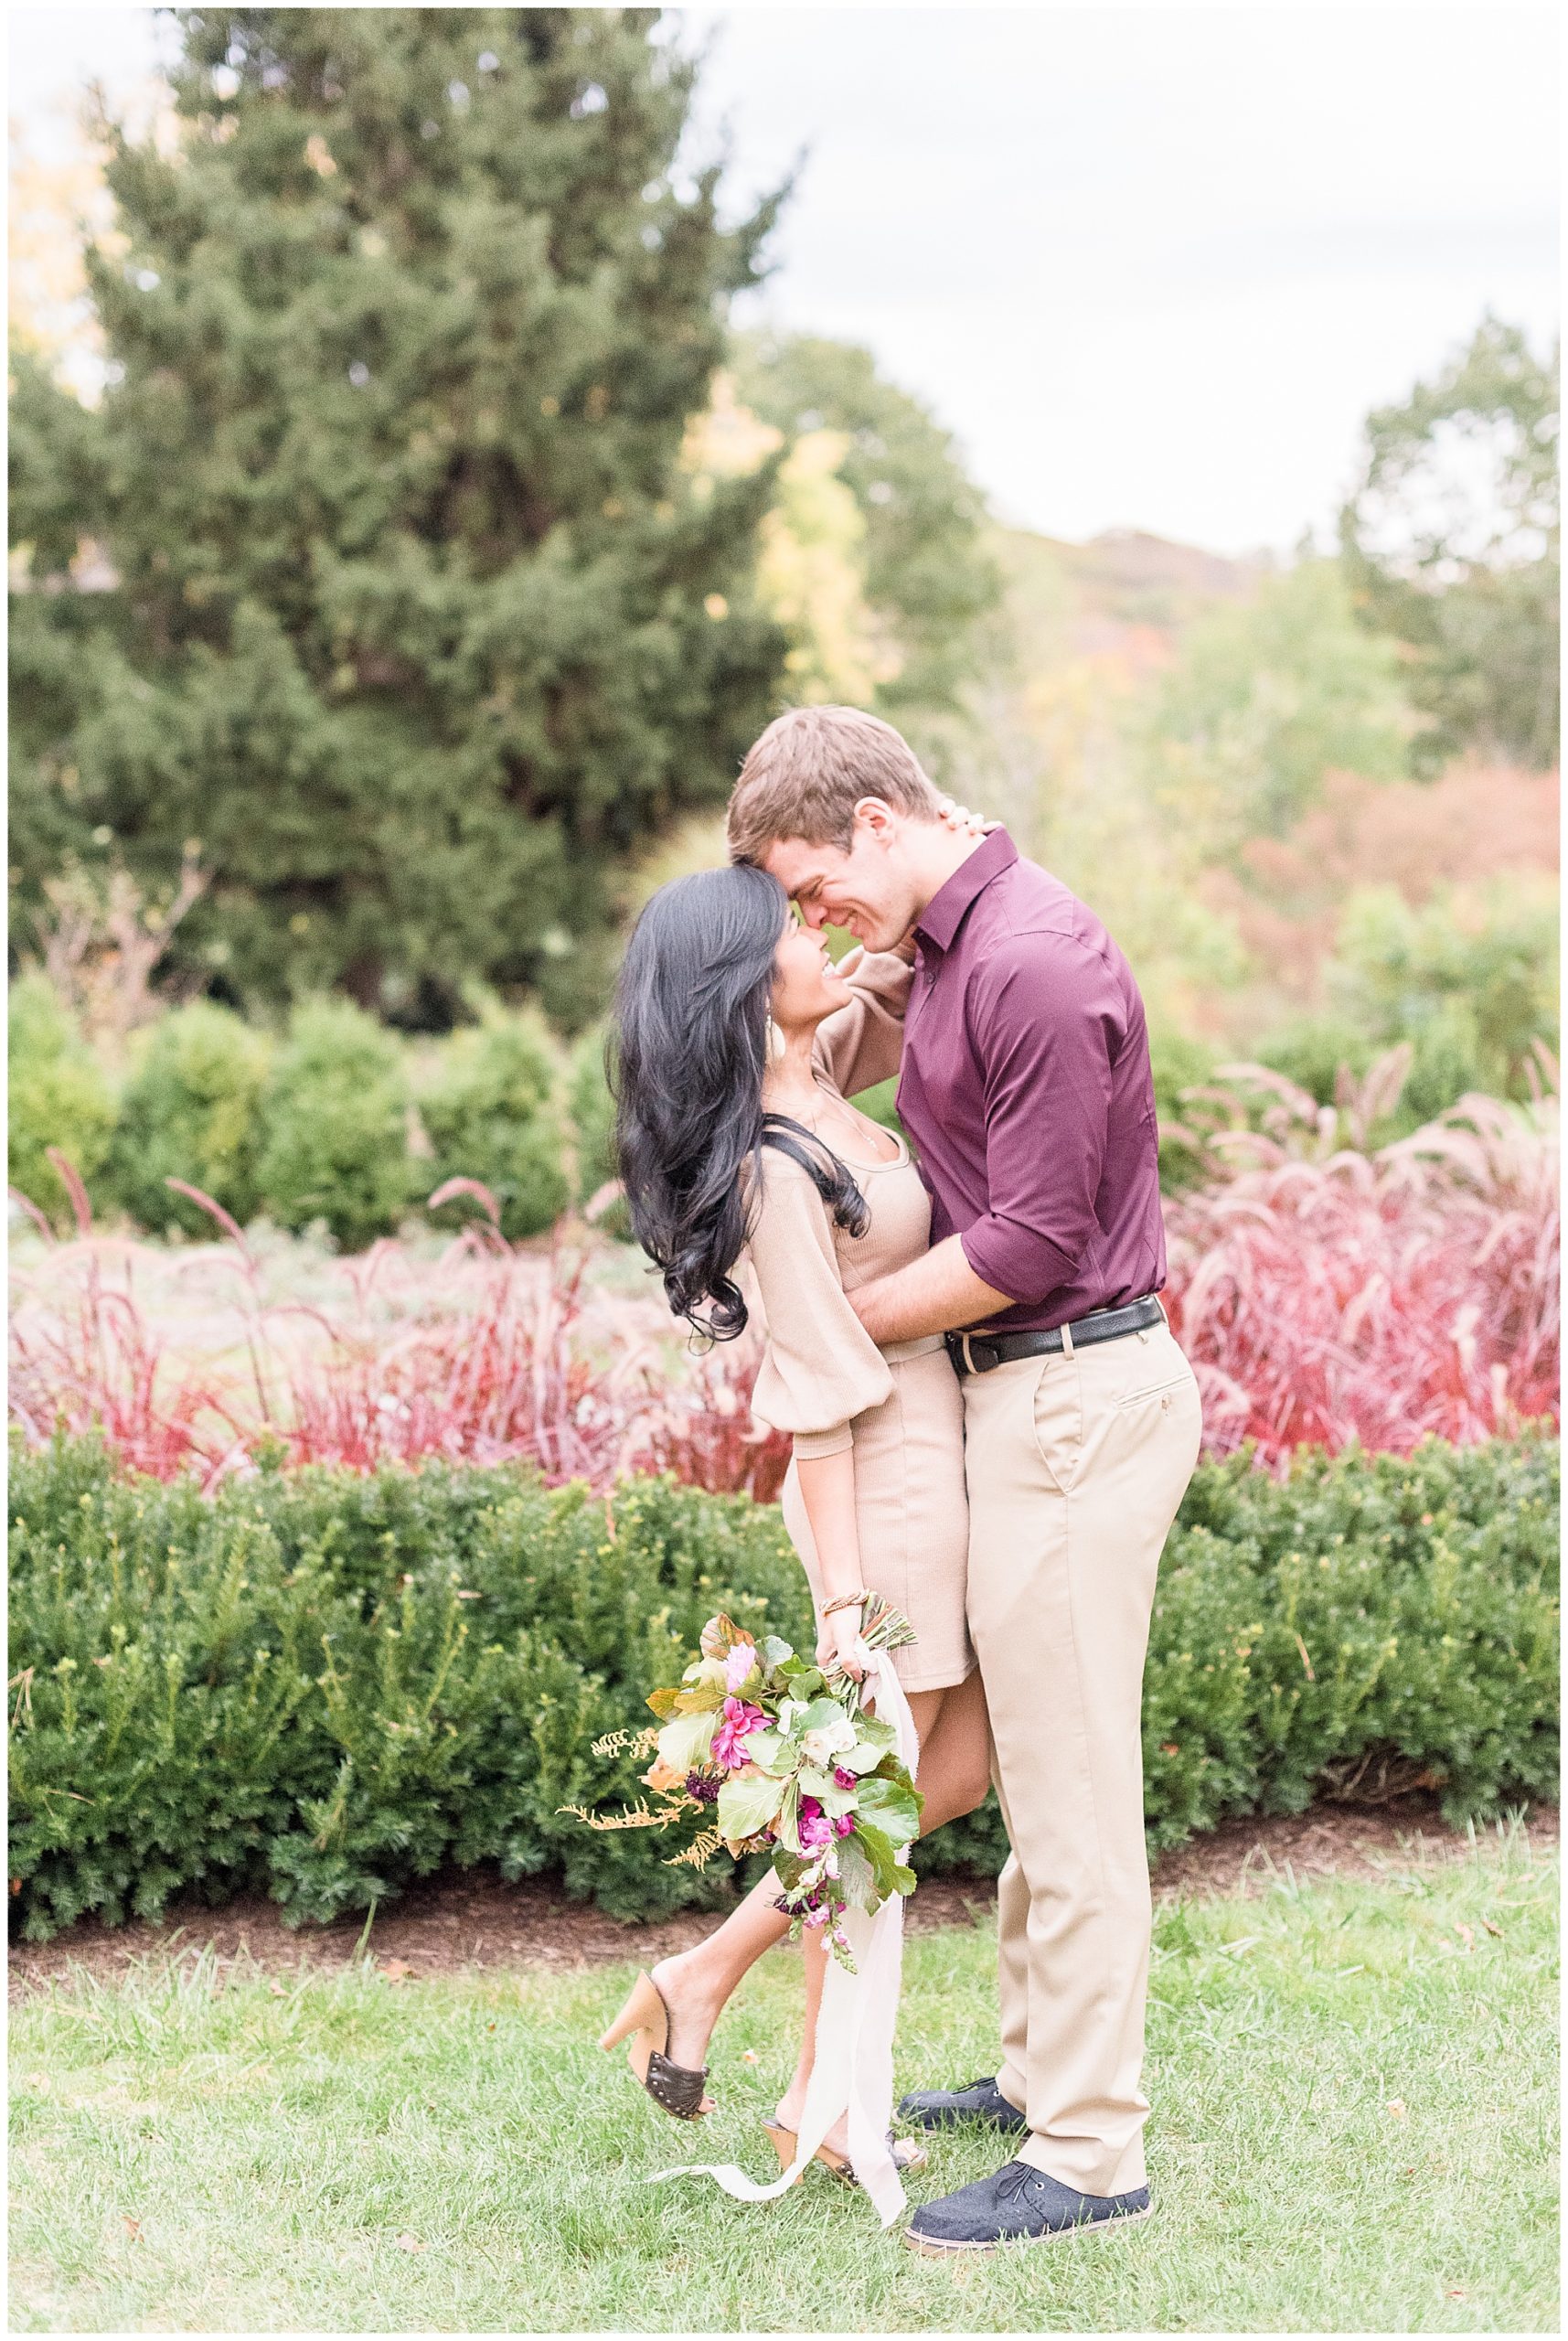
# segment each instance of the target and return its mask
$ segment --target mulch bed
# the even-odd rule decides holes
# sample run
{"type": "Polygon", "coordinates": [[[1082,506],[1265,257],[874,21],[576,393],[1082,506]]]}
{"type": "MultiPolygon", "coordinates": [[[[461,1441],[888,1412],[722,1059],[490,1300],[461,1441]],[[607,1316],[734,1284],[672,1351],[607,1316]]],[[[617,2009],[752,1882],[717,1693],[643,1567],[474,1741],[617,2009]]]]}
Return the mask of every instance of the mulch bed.
{"type": "MultiPolygon", "coordinates": [[[[720,1922],[713,1914],[684,1913],[650,1926],[623,1923],[585,1904],[565,1901],[549,1883],[533,1880],[507,1885],[484,1865],[441,1873],[411,1888],[375,1915],[367,1948],[397,1981],[463,1971],[570,1970],[635,1959],[645,1964],[695,1942],[720,1922]]],[[[1152,1873],[1156,1900],[1255,1892],[1287,1869],[1298,1877],[1342,1875],[1371,1876],[1426,1867],[1467,1853],[1469,1839],[1444,1824],[1434,1796],[1412,1794],[1374,1808],[1321,1804],[1296,1817],[1232,1821],[1158,1859],[1152,1873]]],[[[352,1961],[365,1927],[359,1917],[323,1928],[290,1929],[272,1903],[251,1896],[213,1910],[190,1901],[173,1906],[165,1924],[110,1928],[86,1920],[46,1944],[12,1943],[7,1984],[13,2000],[80,1969],[111,1983],[141,1962],[160,1962],[211,1944],[222,1968],[246,1962],[271,1973],[341,1969],[352,1961]]],[[[947,1876],[923,1881],[909,1908],[912,1930],[972,1924],[995,1906],[994,1880],[947,1876]]],[[[1529,1837],[1541,1849],[1558,1843],[1559,1809],[1541,1803],[1528,1814],[1529,1837]]]]}

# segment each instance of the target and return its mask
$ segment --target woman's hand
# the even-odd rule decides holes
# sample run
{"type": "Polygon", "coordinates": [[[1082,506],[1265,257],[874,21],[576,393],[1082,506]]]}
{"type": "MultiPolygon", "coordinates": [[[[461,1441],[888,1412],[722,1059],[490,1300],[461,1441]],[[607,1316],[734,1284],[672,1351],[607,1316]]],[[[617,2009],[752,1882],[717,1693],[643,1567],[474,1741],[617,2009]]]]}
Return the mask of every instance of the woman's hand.
{"type": "Polygon", "coordinates": [[[947,796],[939,799],[940,817],[943,826],[966,837],[977,839],[988,834],[1002,824],[974,813],[947,796]]]}
{"type": "Polygon", "coordinates": [[[858,1682],[864,1679],[866,1668],[859,1643],[862,1612],[859,1605],[836,1610],[831,1616],[819,1621],[816,1660],[824,1672],[841,1672],[858,1682]]]}

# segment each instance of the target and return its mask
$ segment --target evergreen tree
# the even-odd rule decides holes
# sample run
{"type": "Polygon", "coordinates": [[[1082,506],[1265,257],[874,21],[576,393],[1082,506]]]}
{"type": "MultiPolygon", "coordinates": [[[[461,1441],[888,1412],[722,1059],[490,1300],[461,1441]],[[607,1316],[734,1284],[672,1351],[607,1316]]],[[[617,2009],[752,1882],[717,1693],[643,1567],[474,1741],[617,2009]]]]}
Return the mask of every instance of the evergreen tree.
{"type": "Polygon", "coordinates": [[[165,880],[193,837],[214,882],[179,944],[241,1001],[337,983],[381,1010],[438,1013],[466,975],[538,985],[559,1013],[592,1008],[608,866],[686,807],[721,801],[743,750],[769,714],[785,644],[753,593],[755,539],[773,474],[699,483],[681,457],[688,419],[705,405],[731,294],[756,279],[773,203],[732,230],[716,219],[716,168],[688,179],[677,161],[695,69],[653,39],[656,9],[183,9],[177,154],[110,132],[118,232],[89,251],[90,282],[112,362],[101,410],[89,414],[27,363],[16,375],[12,511],[31,567],[15,615],[17,802],[12,859],[30,886],[68,855],[120,854],[148,884],[165,880]],[[94,574],[69,568],[82,538],[103,549],[94,574]]]}

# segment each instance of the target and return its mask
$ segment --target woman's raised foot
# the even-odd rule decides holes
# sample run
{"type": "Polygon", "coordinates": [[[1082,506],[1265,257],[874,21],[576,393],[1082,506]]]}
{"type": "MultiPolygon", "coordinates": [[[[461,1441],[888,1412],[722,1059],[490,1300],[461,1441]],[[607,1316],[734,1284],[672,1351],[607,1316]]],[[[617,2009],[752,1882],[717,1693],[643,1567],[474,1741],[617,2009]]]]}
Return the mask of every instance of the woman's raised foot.
{"type": "Polygon", "coordinates": [[[677,1953],[659,1962],[648,1972],[667,2009],[669,2034],[666,2053],[671,2062],[694,2069],[704,2067],[710,2036],[724,2002],[702,1987],[699,1976],[693,1976],[688,1955],[677,1953]]]}

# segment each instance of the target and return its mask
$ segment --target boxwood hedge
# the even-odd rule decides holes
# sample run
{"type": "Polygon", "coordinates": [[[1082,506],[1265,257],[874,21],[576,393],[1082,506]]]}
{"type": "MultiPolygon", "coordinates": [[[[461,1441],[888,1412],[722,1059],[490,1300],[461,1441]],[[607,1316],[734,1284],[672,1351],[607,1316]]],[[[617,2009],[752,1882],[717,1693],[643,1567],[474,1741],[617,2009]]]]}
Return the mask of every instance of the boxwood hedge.
{"type": "MultiPolygon", "coordinates": [[[[664,1866],[656,1835],[589,1833],[559,1808],[627,1794],[635,1767],[593,1758],[594,1736],[641,1718],[645,1692],[672,1674],[715,1607],[798,1641],[810,1630],[804,1583],[775,1510],[650,1479],[625,1482],[608,1502],[503,1469],[266,1472],[204,1500],[192,1487],[121,1476],[97,1443],[65,1441],[13,1460],[11,1623],[12,1918],[28,1938],[45,1940],[81,1915],[155,1917],[178,1891],[216,1902],[261,1887],[296,1921],[325,1920],[388,1897],[443,1862],[495,1861],[507,1878],[541,1871],[623,1917],[725,1903],[732,1878],[664,1866]]],[[[1461,1449],[1431,1440],[1411,1457],[1304,1454],[1283,1483],[1235,1459],[1199,1469],[1162,1563],[1146,1679],[1147,1811],[1151,1846],[1166,1847],[1233,1812],[1300,1811],[1315,1797],[1415,1779],[1439,1787],[1452,1820],[1557,1792],[1557,1444],[1540,1436],[1461,1449]]],[[[994,1802],[919,1847],[921,1870],[998,1865],[1004,1846],[994,1802]]]]}

